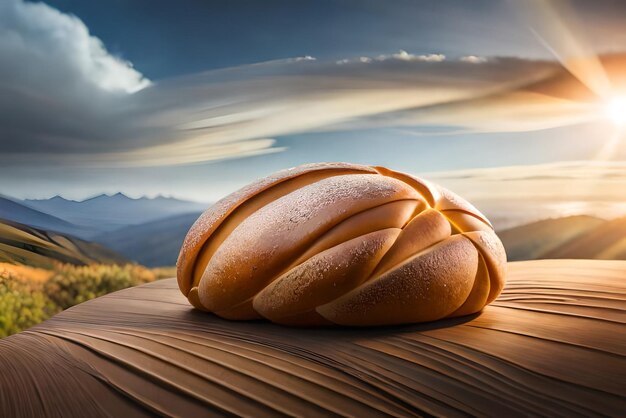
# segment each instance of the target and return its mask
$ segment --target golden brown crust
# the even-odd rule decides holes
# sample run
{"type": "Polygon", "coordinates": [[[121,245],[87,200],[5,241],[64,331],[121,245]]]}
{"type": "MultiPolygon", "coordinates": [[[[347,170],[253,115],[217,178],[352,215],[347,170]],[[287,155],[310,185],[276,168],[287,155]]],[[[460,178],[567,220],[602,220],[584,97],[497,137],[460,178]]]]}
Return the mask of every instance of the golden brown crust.
{"type": "Polygon", "coordinates": [[[195,307],[229,319],[251,319],[264,318],[287,325],[310,326],[334,324],[363,326],[427,321],[477,312],[498,295],[503,287],[506,265],[506,255],[488,220],[473,206],[452,192],[421,179],[381,167],[370,167],[341,163],[309,165],[283,171],[254,183],[223,199],[203,214],[190,230],[182,247],[177,268],[179,287],[195,307]]]}
{"type": "Polygon", "coordinates": [[[329,175],[338,172],[363,172],[376,173],[371,167],[342,163],[321,163],[304,165],[280,171],[264,178],[258,180],[227,196],[214,204],[210,209],[204,212],[192,226],[185,239],[177,263],[177,278],[179,286],[185,295],[189,292],[192,282],[185,280],[190,278],[197,257],[203,245],[227,217],[243,203],[252,198],[280,183],[312,173],[323,173],[329,175]]]}

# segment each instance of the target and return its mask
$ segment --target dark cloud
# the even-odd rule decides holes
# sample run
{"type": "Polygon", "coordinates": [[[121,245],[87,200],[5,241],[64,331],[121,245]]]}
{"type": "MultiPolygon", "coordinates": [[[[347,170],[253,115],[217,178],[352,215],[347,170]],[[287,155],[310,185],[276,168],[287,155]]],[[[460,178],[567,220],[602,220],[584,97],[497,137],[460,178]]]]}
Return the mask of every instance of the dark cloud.
{"type": "Polygon", "coordinates": [[[90,35],[84,24],[78,18],[63,14],[41,3],[25,3],[19,0],[5,0],[0,5],[0,127],[0,148],[3,153],[24,152],[85,152],[107,149],[109,140],[130,129],[128,122],[118,116],[119,108],[124,106],[129,93],[136,91],[148,85],[148,81],[128,63],[109,54],[101,42],[90,35]]]}

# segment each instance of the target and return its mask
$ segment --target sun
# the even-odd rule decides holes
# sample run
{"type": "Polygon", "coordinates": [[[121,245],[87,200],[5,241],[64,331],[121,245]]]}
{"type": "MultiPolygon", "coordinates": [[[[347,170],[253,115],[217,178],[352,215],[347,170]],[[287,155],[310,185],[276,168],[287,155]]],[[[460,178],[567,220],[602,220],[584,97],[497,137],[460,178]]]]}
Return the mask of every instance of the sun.
{"type": "Polygon", "coordinates": [[[616,97],[609,101],[606,107],[606,112],[608,117],[617,125],[626,125],[626,96],[622,97],[616,97]]]}

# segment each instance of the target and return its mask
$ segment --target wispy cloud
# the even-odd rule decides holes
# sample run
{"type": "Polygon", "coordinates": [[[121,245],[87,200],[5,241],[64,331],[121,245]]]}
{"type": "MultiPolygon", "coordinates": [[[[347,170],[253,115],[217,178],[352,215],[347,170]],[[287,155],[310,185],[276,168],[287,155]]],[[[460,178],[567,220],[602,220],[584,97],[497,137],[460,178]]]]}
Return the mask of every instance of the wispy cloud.
{"type": "Polygon", "coordinates": [[[577,200],[587,202],[592,205],[596,201],[609,201],[625,203],[623,192],[626,188],[626,161],[601,162],[587,161],[566,161],[542,164],[511,166],[428,173],[421,173],[425,177],[446,185],[473,200],[511,202],[517,204],[521,201],[533,202],[544,201],[556,202],[577,200]]]}

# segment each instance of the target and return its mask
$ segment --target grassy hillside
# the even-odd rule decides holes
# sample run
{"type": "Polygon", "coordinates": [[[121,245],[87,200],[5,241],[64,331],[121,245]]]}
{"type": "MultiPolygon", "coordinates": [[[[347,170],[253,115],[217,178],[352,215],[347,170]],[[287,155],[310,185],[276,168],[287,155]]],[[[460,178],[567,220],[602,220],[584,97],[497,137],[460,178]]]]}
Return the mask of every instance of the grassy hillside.
{"type": "Polygon", "coordinates": [[[542,258],[578,258],[601,259],[615,259],[626,260],[626,217],[607,221],[581,234],[557,247],[552,249],[544,254],[542,258]]]}
{"type": "Polygon", "coordinates": [[[500,232],[499,235],[506,249],[509,261],[540,259],[570,258],[583,259],[611,259],[626,260],[626,217],[609,221],[587,216],[573,216],[561,218],[544,220],[513,228],[500,232]]]}
{"type": "Polygon", "coordinates": [[[5,263],[0,263],[0,338],[19,332],[43,321],[63,310],[75,305],[111,292],[175,275],[173,269],[165,270],[161,269],[153,270],[137,265],[112,265],[94,264],[86,266],[78,266],[67,264],[56,264],[50,269],[44,269],[5,263]]]}
{"type": "Polygon", "coordinates": [[[130,264],[127,259],[99,244],[89,242],[70,236],[44,230],[5,220],[0,220],[0,338],[20,331],[45,320],[59,311],[107,293],[158,279],[176,275],[173,268],[151,269],[135,264],[130,264]]]}
{"type": "Polygon", "coordinates": [[[541,258],[547,252],[554,249],[585,232],[589,231],[605,222],[604,220],[588,216],[573,216],[561,218],[543,220],[512,228],[498,233],[507,251],[507,256],[510,261],[527,260],[541,258]]]}
{"type": "Polygon", "coordinates": [[[114,252],[98,244],[87,242],[73,237],[42,230],[13,222],[0,220],[0,338],[20,331],[45,320],[59,311],[88,300],[114,291],[174,275],[173,269],[148,269],[142,266],[128,263],[126,259],[114,252]]]}
{"type": "Polygon", "coordinates": [[[37,267],[49,268],[55,263],[68,263],[78,265],[84,265],[94,263],[126,263],[128,260],[113,251],[106,248],[99,244],[92,243],[70,236],[35,228],[15,222],[0,219],[0,262],[5,262],[21,264],[37,267]]]}

